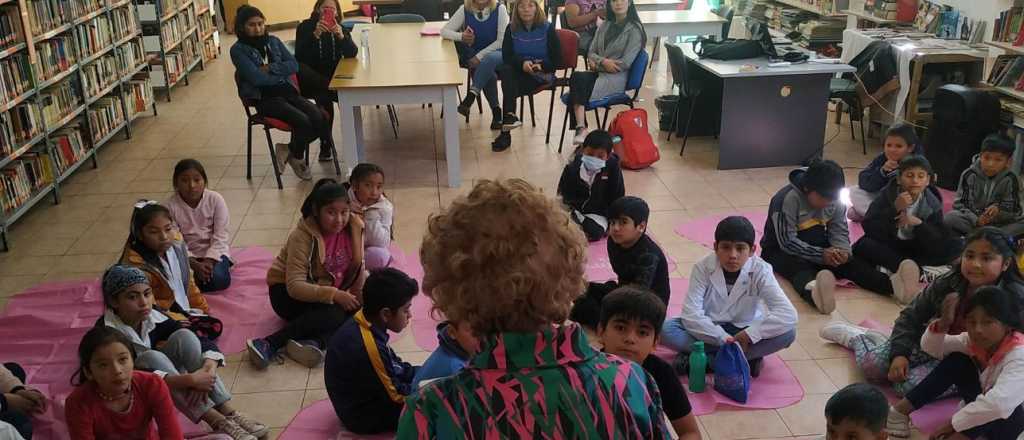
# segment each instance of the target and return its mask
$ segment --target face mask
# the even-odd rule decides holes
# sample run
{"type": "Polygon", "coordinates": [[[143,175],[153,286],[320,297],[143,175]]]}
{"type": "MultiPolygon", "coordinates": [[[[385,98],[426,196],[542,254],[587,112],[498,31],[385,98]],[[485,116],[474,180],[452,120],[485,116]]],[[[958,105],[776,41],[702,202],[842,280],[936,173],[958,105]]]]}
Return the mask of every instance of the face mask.
{"type": "Polygon", "coordinates": [[[584,155],[582,158],[582,163],[585,169],[590,172],[596,172],[600,170],[605,167],[606,161],[596,157],[584,155]]]}

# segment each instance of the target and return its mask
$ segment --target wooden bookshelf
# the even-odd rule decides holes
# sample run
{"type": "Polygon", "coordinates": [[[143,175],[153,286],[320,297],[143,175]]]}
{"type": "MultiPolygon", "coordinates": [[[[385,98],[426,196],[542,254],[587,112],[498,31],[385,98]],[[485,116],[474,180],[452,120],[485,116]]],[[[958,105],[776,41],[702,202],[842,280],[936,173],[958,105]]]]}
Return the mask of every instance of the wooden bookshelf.
{"type": "Polygon", "coordinates": [[[1006,42],[986,41],[985,44],[994,47],[1001,49],[1010,53],[1020,55],[1024,55],[1024,46],[1014,46],[1013,44],[1006,42]]]}
{"type": "MultiPolygon", "coordinates": [[[[8,250],[7,234],[10,226],[35,205],[50,195],[59,204],[61,185],[77,170],[88,162],[97,167],[97,149],[121,133],[130,139],[132,122],[150,108],[156,116],[156,100],[148,99],[142,111],[126,104],[125,97],[131,87],[145,87],[151,95],[148,78],[134,79],[146,75],[146,54],[142,48],[142,27],[132,0],[105,0],[99,8],[86,11],[82,3],[72,3],[82,9],[77,16],[64,23],[48,23],[46,32],[32,33],[31,8],[42,6],[26,0],[0,0],[0,8],[16,7],[21,18],[21,29],[16,42],[0,49],[0,61],[19,53],[27,53],[30,85],[25,92],[6,102],[0,101],[0,130],[17,109],[38,109],[26,112],[33,115],[38,132],[8,150],[0,149],[0,250],[8,250]],[[45,79],[41,79],[42,65],[51,61],[39,56],[36,46],[62,36],[70,36],[70,45],[64,45],[67,65],[62,67],[45,79]],[[51,117],[50,124],[42,114],[44,89],[48,89],[47,94],[70,90],[75,94],[72,104],[58,117],[51,117]],[[111,104],[119,105],[119,110],[107,113],[123,115],[122,120],[111,124],[104,120],[106,132],[99,136],[92,135],[100,128],[93,126],[88,116],[94,107],[102,103],[109,110],[111,104]],[[9,206],[4,194],[11,191],[9,175],[28,169],[33,170],[36,187],[25,181],[17,188],[16,205],[9,206]],[[104,81],[91,96],[87,89],[86,72],[93,78],[106,79],[113,68],[116,79],[110,82],[104,81]],[[75,150],[70,157],[57,144],[75,131],[75,150]],[[102,47],[79,47],[82,41],[98,41],[102,47]],[[98,19],[110,26],[90,26],[98,19]],[[130,59],[125,59],[122,49],[130,51],[130,59]],[[129,61],[135,64],[127,68],[120,65],[129,61]],[[111,35],[104,35],[95,29],[107,30],[111,35]],[[102,101],[104,97],[116,98],[116,101],[102,101]],[[91,35],[96,39],[85,38],[91,35]]],[[[7,72],[0,69],[0,85],[5,83],[7,72]]],[[[2,96],[8,96],[13,91],[7,90],[2,96]]],[[[14,91],[21,89],[25,85],[17,85],[14,91]]]]}
{"type": "Polygon", "coordinates": [[[838,2],[833,2],[832,10],[827,10],[819,6],[813,6],[803,2],[800,0],[774,0],[775,2],[810,12],[827,17],[845,17],[845,14],[838,9],[838,2]]]}

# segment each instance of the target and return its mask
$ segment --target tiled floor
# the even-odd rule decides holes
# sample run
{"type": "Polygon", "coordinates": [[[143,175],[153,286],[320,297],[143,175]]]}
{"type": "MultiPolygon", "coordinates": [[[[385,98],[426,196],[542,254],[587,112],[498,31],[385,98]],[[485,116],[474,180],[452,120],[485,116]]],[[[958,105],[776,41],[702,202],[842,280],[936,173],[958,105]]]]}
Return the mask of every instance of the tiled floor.
{"type": "MultiPolygon", "coordinates": [[[[140,119],[132,140],[108,144],[99,153],[100,168],[80,170],[63,190],[61,205],[42,204],[14,226],[10,234],[12,250],[0,256],[0,309],[8,297],[38,282],[96,277],[117,257],[125,239],[132,204],[140,198],[164,199],[172,191],[170,176],[175,161],[191,156],[204,162],[212,188],[222,193],[231,209],[234,246],[260,245],[271,248],[281,245],[297,217],[299,203],[312,186],[285,172],[285,188],[279,191],[270,172],[269,156],[259,133],[255,133],[253,179],[246,179],[245,121],[232,80],[233,69],[226,52],[233,38],[227,37],[222,58],[191,78],[191,85],[175,88],[172,103],[159,102],[159,116],[140,119]]],[[[396,206],[396,241],[406,252],[418,249],[426,217],[472,186],[476,178],[524,177],[552,195],[568,153],[558,155],[556,144],[543,144],[549,94],[537,96],[537,128],[526,125],[514,133],[514,146],[506,153],[494,154],[488,148],[494,133],[487,129],[490,115],[473,114],[469,124],[461,123],[463,185],[455,190],[439,184],[447,181],[439,108],[400,107],[400,138],[393,139],[384,109],[367,108],[365,115],[369,159],[383,166],[387,173],[387,192],[396,206]]],[[[771,195],[785,182],[789,168],[716,171],[717,149],[714,138],[690,138],[685,157],[678,156],[679,141],[665,142],[661,133],[662,159],[651,169],[625,173],[627,192],[648,199],[654,211],[649,228],[679,265],[677,276],[687,276],[693,263],[708,251],[671,231],[679,222],[713,213],[765,208],[771,195]]],[[[847,384],[861,379],[847,352],[817,338],[818,329],[832,318],[857,322],[868,316],[890,323],[899,311],[891,300],[868,294],[839,300],[838,310],[830,317],[820,316],[798,298],[794,302],[801,314],[797,343],[781,354],[806,389],[807,397],[797,405],[778,410],[732,412],[725,410],[699,418],[705,437],[716,440],[800,437],[823,433],[822,409],[829,395],[847,384]]],[[[267,372],[255,372],[236,354],[222,373],[233,392],[235,405],[280,431],[301,407],[326,397],[321,368],[309,371],[292,363],[272,366],[267,372]]],[[[828,124],[826,156],[846,166],[849,182],[878,150],[878,139],[872,140],[868,157],[861,154],[860,140],[851,142],[848,127],[828,124]]],[[[655,63],[642,92],[652,125],[658,122],[653,98],[670,92],[666,62],[655,63]]],[[[399,353],[412,362],[422,362],[428,354],[417,347],[408,333],[394,343],[399,353]]],[[[564,106],[555,105],[555,143],[564,106]]],[[[328,175],[332,170],[316,165],[316,175],[328,175]]]]}

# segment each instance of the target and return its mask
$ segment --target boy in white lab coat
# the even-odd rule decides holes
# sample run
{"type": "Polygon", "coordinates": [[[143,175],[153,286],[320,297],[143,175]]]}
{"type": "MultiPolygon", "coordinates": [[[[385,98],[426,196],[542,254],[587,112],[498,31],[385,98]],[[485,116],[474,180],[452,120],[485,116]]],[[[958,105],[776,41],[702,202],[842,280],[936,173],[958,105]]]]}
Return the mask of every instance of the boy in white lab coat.
{"type": "Polygon", "coordinates": [[[734,341],[739,343],[750,364],[752,376],[757,377],[760,373],[763,357],[781,350],[792,344],[796,336],[797,312],[777,282],[771,265],[755,255],[755,232],[750,220],[741,216],[731,216],[724,219],[717,225],[715,233],[715,253],[706,256],[694,265],[689,282],[689,287],[681,315],[667,319],[663,327],[661,339],[662,344],[681,353],[674,364],[679,372],[689,371],[688,356],[695,341],[703,341],[710,359],[722,344],[734,341]]]}

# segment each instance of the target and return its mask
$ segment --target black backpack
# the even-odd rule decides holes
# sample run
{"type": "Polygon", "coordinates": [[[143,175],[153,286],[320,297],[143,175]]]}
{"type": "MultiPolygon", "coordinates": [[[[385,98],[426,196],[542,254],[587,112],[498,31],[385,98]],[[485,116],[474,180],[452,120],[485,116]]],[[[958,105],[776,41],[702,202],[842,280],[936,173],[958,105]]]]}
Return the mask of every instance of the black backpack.
{"type": "Polygon", "coordinates": [[[760,42],[756,40],[746,40],[728,39],[720,41],[703,37],[699,37],[693,43],[693,51],[701,58],[707,58],[719,60],[732,60],[756,58],[760,57],[765,54],[760,42]]]}

